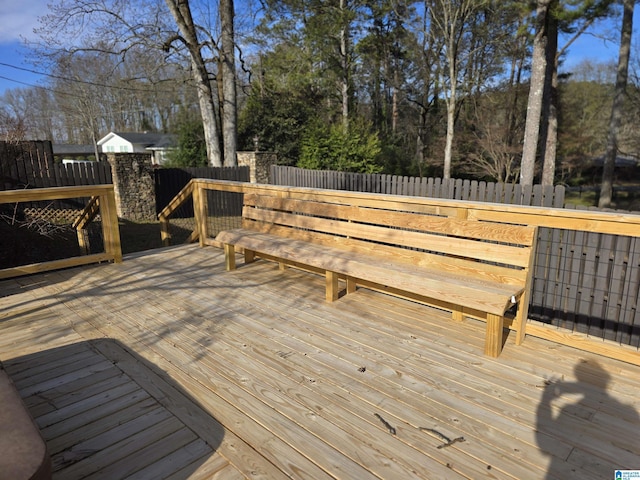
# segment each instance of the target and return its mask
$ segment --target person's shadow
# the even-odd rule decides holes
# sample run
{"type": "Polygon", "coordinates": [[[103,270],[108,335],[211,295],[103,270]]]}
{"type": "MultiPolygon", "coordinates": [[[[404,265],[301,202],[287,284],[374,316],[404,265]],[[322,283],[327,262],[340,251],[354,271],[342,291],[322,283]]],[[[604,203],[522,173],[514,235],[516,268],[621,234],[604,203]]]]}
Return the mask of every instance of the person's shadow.
{"type": "Polygon", "coordinates": [[[597,362],[582,361],[575,366],[576,383],[552,379],[545,382],[545,387],[537,412],[537,423],[536,436],[538,445],[544,454],[550,456],[550,461],[545,479],[581,478],[581,471],[597,478],[614,478],[615,470],[640,469],[640,419],[636,410],[630,405],[624,403],[610,395],[607,390],[611,377],[597,362]]]}

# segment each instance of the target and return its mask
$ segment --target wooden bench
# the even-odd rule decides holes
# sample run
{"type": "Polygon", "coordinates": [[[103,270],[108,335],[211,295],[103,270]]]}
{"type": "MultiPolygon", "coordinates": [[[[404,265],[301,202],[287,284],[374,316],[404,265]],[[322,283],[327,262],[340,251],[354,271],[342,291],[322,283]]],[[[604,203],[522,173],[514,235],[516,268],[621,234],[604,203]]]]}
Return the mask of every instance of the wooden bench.
{"type": "Polygon", "coordinates": [[[0,477],[15,480],[44,480],[52,478],[52,467],[47,448],[38,428],[26,408],[16,388],[4,369],[0,366],[0,415],[0,477]]]}
{"type": "Polygon", "coordinates": [[[276,261],[283,267],[287,265],[300,267],[326,275],[326,301],[336,301],[339,296],[340,281],[346,282],[346,294],[355,292],[358,285],[375,289],[451,311],[454,320],[461,321],[466,316],[487,321],[484,353],[497,358],[502,349],[505,315],[516,307],[511,327],[516,330],[516,343],[520,344],[524,338],[529,298],[533,252],[535,248],[536,227],[448,217],[437,211],[416,212],[417,207],[392,199],[353,203],[346,197],[314,194],[290,193],[286,196],[268,193],[263,194],[245,194],[241,228],[218,233],[216,240],[224,244],[227,270],[235,270],[235,248],[243,248],[245,263],[250,263],[259,257],[276,261]]]}

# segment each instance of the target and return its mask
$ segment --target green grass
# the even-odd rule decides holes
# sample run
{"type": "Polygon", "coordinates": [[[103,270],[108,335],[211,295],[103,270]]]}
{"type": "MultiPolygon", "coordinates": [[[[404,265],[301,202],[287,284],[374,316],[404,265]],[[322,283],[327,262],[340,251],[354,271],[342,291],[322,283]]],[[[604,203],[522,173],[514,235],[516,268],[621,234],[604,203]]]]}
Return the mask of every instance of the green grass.
{"type": "MultiPolygon", "coordinates": [[[[613,209],[637,212],[640,211],[640,192],[636,191],[617,191],[614,195],[612,207],[613,209]]],[[[583,191],[582,193],[575,191],[567,192],[565,198],[565,204],[569,204],[587,207],[597,206],[598,202],[598,194],[594,191],[583,191]]]]}
{"type": "Polygon", "coordinates": [[[572,205],[588,207],[593,206],[597,206],[598,197],[596,192],[567,192],[565,196],[565,204],[572,204],[572,205]]]}

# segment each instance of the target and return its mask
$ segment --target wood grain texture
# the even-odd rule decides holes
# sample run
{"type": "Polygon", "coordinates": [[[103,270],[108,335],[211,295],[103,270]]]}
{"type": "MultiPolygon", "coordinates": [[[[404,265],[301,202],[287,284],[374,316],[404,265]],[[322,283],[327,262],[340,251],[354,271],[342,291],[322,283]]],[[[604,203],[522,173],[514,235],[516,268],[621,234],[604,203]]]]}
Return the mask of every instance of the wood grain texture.
{"type": "Polygon", "coordinates": [[[288,269],[283,275],[275,264],[260,261],[226,274],[224,256],[220,250],[184,246],[127,257],[123,263],[72,269],[0,282],[0,360],[15,374],[28,406],[47,424],[43,429],[58,436],[49,440],[57,456],[57,479],[93,476],[100,478],[238,478],[513,478],[606,478],[614,468],[634,468],[638,457],[639,367],[530,337],[520,348],[507,348],[497,360],[482,355],[486,324],[469,320],[460,325],[443,312],[366,289],[330,304],[322,296],[324,277],[288,269]],[[107,415],[90,416],[97,410],[114,411],[116,422],[107,415]],[[545,392],[560,391],[550,403],[545,401],[545,392]]]}

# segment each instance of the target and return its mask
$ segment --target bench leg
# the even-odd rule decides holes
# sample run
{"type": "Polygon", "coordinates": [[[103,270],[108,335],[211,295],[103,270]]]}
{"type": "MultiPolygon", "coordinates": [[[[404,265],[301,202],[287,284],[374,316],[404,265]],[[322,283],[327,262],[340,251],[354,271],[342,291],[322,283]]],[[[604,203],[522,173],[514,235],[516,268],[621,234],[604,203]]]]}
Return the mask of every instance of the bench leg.
{"type": "Polygon", "coordinates": [[[346,293],[348,294],[353,293],[356,291],[357,287],[356,283],[356,279],[351,277],[347,277],[346,282],[346,293]]]}
{"type": "Polygon", "coordinates": [[[251,263],[255,261],[255,251],[246,249],[244,251],[244,263],[247,264],[251,263]]]}
{"type": "Polygon", "coordinates": [[[331,302],[337,300],[339,295],[339,291],[338,274],[330,271],[326,271],[326,301],[331,302]]]}
{"type": "Polygon", "coordinates": [[[500,355],[502,348],[504,317],[498,315],[488,314],[487,317],[486,336],[485,341],[485,347],[484,351],[485,355],[496,358],[500,355]]]}
{"type": "Polygon", "coordinates": [[[514,319],[514,327],[516,331],[516,336],[515,341],[516,345],[521,345],[524,340],[526,333],[526,325],[528,313],[528,298],[525,300],[521,299],[518,304],[516,315],[514,319]]]}
{"type": "Polygon", "coordinates": [[[235,254],[235,250],[234,245],[228,244],[224,244],[225,258],[225,262],[226,270],[231,271],[236,269],[235,254]]]}

